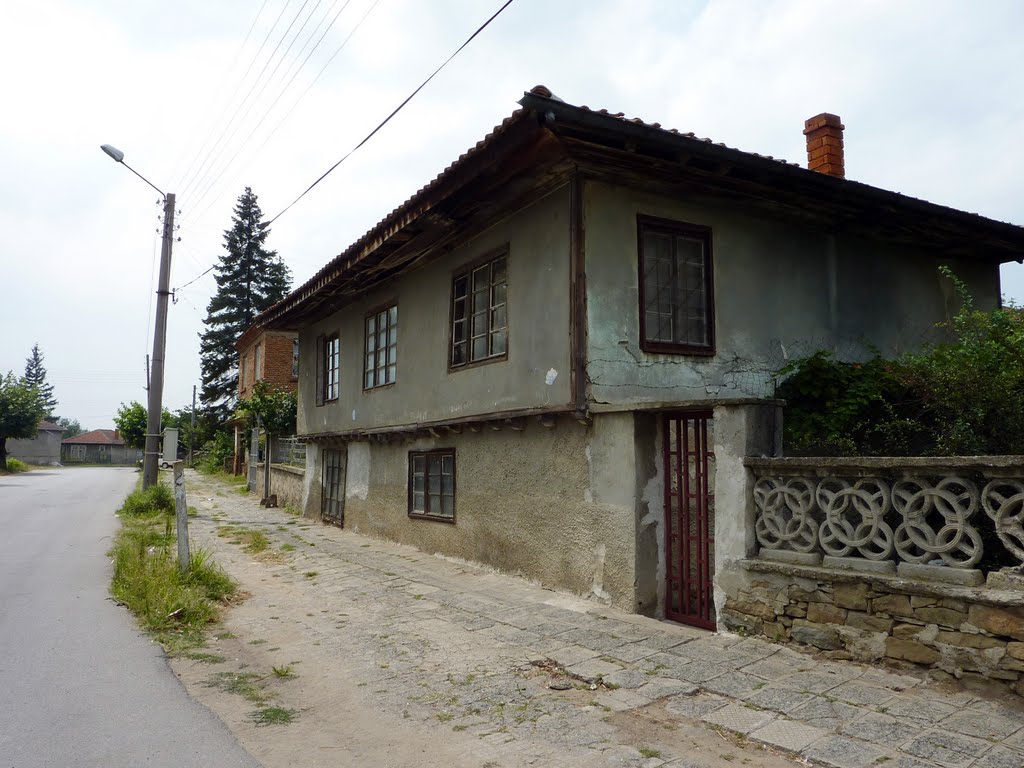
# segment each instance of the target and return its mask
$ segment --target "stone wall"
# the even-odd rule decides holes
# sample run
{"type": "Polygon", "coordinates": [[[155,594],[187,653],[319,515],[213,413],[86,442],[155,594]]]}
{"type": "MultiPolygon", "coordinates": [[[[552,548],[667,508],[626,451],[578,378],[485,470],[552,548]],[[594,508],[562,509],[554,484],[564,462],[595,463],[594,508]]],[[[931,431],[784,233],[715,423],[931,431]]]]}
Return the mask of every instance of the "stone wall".
{"type": "Polygon", "coordinates": [[[1007,689],[1024,696],[1024,575],[1010,570],[990,573],[984,587],[971,587],[824,568],[755,560],[741,562],[742,574],[732,573],[729,593],[720,616],[722,628],[817,648],[831,658],[916,665],[929,668],[939,677],[949,675],[975,687],[1007,689]]]}
{"type": "MultiPolygon", "coordinates": [[[[281,464],[271,464],[271,493],[277,495],[279,507],[290,506],[300,511],[303,507],[303,495],[305,475],[305,469],[281,464]]],[[[257,485],[262,491],[262,476],[263,466],[261,462],[257,485]]]]}

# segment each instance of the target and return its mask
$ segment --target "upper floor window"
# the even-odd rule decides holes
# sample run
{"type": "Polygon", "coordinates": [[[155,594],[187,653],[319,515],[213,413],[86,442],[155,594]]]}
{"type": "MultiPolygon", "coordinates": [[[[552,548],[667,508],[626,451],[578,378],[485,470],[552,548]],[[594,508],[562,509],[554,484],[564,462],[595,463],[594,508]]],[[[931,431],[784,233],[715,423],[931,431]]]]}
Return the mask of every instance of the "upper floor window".
{"type": "Polygon", "coordinates": [[[394,305],[385,309],[372,313],[365,318],[364,373],[364,389],[368,389],[394,383],[396,379],[397,367],[397,350],[398,306],[394,305]]]}
{"type": "Polygon", "coordinates": [[[297,379],[299,374],[299,341],[297,338],[292,341],[292,352],[291,375],[292,379],[297,379]]]}
{"type": "Polygon", "coordinates": [[[508,324],[507,314],[507,246],[483,261],[454,276],[452,292],[450,367],[455,368],[485,360],[502,358],[507,355],[508,324]]]}
{"type": "Polygon", "coordinates": [[[639,282],[641,346],[644,351],[712,355],[714,350],[712,260],[711,255],[711,232],[709,228],[641,216],[638,220],[639,282]]]}
{"type": "Polygon", "coordinates": [[[248,382],[248,355],[244,354],[241,358],[240,365],[240,379],[241,389],[246,389],[248,382]]]}
{"type": "Polygon", "coordinates": [[[262,344],[257,344],[255,347],[254,370],[254,381],[258,381],[262,379],[264,374],[263,369],[263,353],[262,344]]]}
{"type": "Polygon", "coordinates": [[[317,405],[322,405],[326,402],[338,399],[340,388],[340,339],[337,333],[329,336],[320,335],[317,339],[317,380],[316,385],[317,405]]]}

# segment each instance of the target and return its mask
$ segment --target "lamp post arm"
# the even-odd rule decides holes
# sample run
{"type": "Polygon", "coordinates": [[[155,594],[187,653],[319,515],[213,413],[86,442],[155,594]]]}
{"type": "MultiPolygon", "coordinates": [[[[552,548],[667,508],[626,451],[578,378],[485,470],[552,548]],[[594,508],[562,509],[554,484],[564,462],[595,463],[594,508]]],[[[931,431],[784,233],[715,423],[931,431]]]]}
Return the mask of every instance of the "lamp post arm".
{"type": "Polygon", "coordinates": [[[134,174],[141,179],[159,193],[165,201],[168,196],[158,188],[147,179],[132,168],[128,164],[121,160],[121,164],[123,165],[134,174]]]}

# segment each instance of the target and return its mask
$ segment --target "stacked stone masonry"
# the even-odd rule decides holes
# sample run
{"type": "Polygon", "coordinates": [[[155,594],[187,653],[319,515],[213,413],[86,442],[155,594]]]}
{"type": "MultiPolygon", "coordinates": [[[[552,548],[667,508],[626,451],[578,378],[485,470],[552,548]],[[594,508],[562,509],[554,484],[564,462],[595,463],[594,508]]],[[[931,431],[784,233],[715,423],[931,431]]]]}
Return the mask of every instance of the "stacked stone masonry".
{"type": "Polygon", "coordinates": [[[893,577],[857,575],[844,571],[748,560],[744,565],[750,577],[746,586],[729,594],[720,618],[728,630],[811,646],[832,658],[924,666],[980,687],[1012,690],[1024,696],[1024,578],[1013,572],[990,573],[990,586],[975,588],[912,581],[893,577]]]}

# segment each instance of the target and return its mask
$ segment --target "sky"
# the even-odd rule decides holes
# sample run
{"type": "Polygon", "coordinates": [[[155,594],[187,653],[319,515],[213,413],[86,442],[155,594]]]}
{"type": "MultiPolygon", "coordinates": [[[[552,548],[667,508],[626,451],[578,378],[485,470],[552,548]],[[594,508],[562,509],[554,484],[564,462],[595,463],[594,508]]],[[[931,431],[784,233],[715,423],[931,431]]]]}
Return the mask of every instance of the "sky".
{"type": "MultiPolygon", "coordinates": [[[[198,335],[215,286],[212,273],[195,279],[218,260],[235,202],[247,185],[257,194],[266,220],[276,215],[368,133],[502,4],[503,0],[57,0],[0,0],[0,350],[0,371],[22,373],[33,343],[39,343],[59,405],[55,414],[76,419],[87,429],[111,428],[118,404],[145,400],[145,365],[152,341],[161,206],[157,192],[99,150],[101,143],[121,148],[125,162],[178,202],[171,278],[177,299],[169,313],[164,404],[173,410],[189,404],[200,376],[198,335]]],[[[567,102],[618,111],[739,148],[806,164],[802,121],[823,111],[839,114],[845,125],[847,178],[1024,226],[1024,4],[1014,0],[516,0],[376,136],[274,223],[266,243],[289,265],[297,287],[515,110],[522,93],[541,82],[567,102]]],[[[1003,267],[1004,297],[1024,303],[1024,265],[1003,267]]]]}

